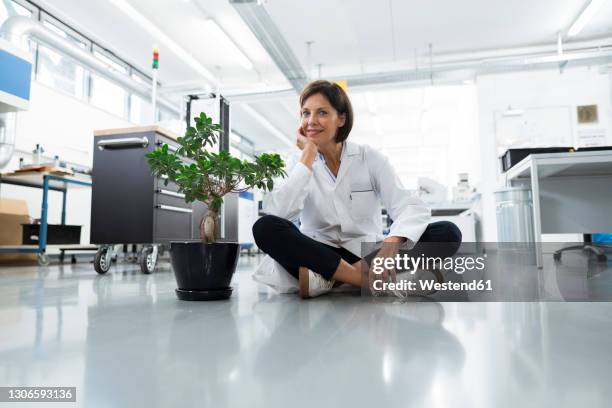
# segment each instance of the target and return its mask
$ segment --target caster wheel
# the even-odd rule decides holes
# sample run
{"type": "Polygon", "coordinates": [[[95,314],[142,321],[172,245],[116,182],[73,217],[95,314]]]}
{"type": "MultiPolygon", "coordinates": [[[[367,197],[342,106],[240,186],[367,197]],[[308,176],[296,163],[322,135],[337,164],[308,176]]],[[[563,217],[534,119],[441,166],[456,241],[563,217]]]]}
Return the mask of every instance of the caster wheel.
{"type": "Polygon", "coordinates": [[[154,272],[158,256],[158,247],[155,245],[151,247],[144,247],[141,251],[139,257],[139,263],[142,274],[151,274],[154,272]]]}
{"type": "Polygon", "coordinates": [[[561,253],[553,253],[553,259],[556,261],[560,261],[561,259],[561,253]]]}
{"type": "Polygon", "coordinates": [[[50,262],[49,259],[48,255],[44,254],[38,254],[37,259],[38,257],[38,264],[41,266],[48,266],[50,262]]]}
{"type": "Polygon", "coordinates": [[[607,262],[607,256],[603,254],[599,254],[601,255],[597,255],[597,261],[600,262],[607,262]]]}
{"type": "Polygon", "coordinates": [[[96,253],[94,260],[94,268],[98,274],[105,274],[110,269],[112,262],[112,251],[107,247],[101,247],[96,253]]]}

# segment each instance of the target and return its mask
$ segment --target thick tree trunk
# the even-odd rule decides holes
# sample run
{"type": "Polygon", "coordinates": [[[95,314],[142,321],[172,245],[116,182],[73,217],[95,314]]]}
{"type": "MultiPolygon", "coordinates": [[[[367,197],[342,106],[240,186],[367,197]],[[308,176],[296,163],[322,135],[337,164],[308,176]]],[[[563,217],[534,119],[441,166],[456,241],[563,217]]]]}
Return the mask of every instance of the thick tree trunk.
{"type": "Polygon", "coordinates": [[[216,233],[217,233],[218,213],[209,210],[206,215],[206,216],[202,218],[200,226],[200,236],[201,240],[205,243],[210,243],[215,242],[217,238],[216,233]]]}

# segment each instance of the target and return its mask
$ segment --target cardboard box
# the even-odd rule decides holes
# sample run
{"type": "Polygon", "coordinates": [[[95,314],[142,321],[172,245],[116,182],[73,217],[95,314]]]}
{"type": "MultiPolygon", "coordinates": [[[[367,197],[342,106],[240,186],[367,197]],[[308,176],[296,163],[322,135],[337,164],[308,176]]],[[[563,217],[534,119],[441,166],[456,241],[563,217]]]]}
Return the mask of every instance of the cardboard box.
{"type": "MultiPolygon", "coordinates": [[[[22,245],[22,224],[28,224],[30,220],[26,201],[13,199],[0,199],[0,246],[18,246],[22,245]]],[[[25,263],[29,264],[36,262],[37,258],[36,254],[6,253],[8,254],[0,254],[0,263],[7,264],[14,264],[25,263]]]]}

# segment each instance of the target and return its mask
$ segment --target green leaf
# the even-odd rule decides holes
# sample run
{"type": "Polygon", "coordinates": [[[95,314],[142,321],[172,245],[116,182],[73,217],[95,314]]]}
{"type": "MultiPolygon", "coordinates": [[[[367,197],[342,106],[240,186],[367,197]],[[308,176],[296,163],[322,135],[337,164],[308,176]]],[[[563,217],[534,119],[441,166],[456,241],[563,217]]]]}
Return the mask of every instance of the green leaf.
{"type": "Polygon", "coordinates": [[[176,152],[170,152],[167,143],[145,154],[145,157],[153,175],[157,177],[165,176],[164,185],[171,181],[178,185],[178,191],[185,195],[185,202],[197,200],[207,203],[210,207],[219,210],[223,202],[223,192],[242,190],[245,186],[250,189],[255,187],[270,191],[274,188],[274,177],[286,177],[285,164],[278,154],[259,154],[253,161],[239,160],[226,151],[218,152],[206,148],[213,146],[223,132],[219,124],[213,123],[211,118],[203,112],[194,118],[195,127],[190,127],[185,131],[185,135],[176,139],[179,146],[176,152]]]}

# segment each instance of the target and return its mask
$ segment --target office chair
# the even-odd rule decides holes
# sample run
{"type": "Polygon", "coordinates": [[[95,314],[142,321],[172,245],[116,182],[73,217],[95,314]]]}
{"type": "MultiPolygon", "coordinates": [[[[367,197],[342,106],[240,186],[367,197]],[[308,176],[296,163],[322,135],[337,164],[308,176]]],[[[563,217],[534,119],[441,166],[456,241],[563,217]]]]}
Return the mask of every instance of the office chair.
{"type": "Polygon", "coordinates": [[[553,259],[556,261],[561,261],[562,252],[573,250],[581,250],[586,252],[595,254],[598,262],[607,262],[607,257],[605,254],[605,249],[612,249],[612,246],[600,244],[594,244],[592,241],[592,234],[583,234],[583,238],[584,242],[582,245],[577,245],[571,246],[558,250],[553,253],[553,259]]]}

